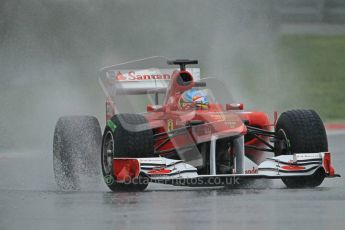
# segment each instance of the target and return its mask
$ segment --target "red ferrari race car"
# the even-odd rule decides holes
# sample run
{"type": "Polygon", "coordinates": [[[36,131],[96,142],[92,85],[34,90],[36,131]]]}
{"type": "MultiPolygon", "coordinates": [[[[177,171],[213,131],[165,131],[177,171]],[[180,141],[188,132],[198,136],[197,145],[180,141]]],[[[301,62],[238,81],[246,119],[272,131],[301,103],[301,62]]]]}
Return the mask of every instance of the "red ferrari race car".
{"type": "Polygon", "coordinates": [[[266,113],[255,111],[243,111],[243,104],[220,103],[216,96],[229,94],[218,78],[200,78],[200,69],[186,66],[198,64],[197,60],[171,60],[161,57],[154,57],[103,68],[100,72],[99,81],[106,95],[106,124],[102,137],[100,125],[95,117],[87,116],[73,116],[61,117],[57,122],[54,135],[54,171],[57,184],[63,189],[78,189],[80,176],[100,173],[100,166],[106,184],[113,191],[137,191],[144,190],[150,182],[182,186],[220,186],[235,187],[259,179],[281,179],[288,188],[314,187],[319,186],[325,178],[338,176],[331,164],[331,154],[328,150],[327,138],[323,122],[314,110],[292,110],[284,112],[278,118],[276,114],[272,123],[266,113]],[[141,108],[147,106],[144,113],[141,108]]]}

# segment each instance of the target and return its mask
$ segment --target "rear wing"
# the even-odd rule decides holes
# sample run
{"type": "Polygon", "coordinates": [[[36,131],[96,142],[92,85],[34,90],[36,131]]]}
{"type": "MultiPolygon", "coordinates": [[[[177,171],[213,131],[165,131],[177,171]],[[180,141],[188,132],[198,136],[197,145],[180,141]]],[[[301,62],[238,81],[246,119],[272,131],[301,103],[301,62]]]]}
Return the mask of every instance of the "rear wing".
{"type": "MultiPolygon", "coordinates": [[[[168,86],[170,82],[173,72],[177,70],[176,68],[167,68],[131,69],[114,69],[114,67],[109,67],[101,70],[100,74],[99,79],[100,84],[107,97],[113,97],[117,95],[134,95],[156,93],[165,93],[168,86]]],[[[187,68],[186,70],[191,73],[195,81],[200,81],[200,68],[187,68]]]]}

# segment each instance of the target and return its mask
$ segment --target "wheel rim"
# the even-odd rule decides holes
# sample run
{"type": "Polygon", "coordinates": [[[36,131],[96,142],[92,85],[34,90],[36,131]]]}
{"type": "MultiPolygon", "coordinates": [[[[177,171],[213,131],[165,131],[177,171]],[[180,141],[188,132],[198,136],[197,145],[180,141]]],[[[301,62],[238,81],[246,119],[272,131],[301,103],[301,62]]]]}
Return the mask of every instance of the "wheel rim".
{"type": "Polygon", "coordinates": [[[277,133],[277,137],[276,144],[275,146],[277,155],[287,155],[291,154],[290,143],[284,130],[283,129],[279,129],[277,133]]]}
{"type": "Polygon", "coordinates": [[[103,144],[102,159],[102,163],[105,174],[110,174],[112,169],[113,158],[114,154],[114,140],[113,135],[110,130],[105,135],[104,141],[103,144]]]}

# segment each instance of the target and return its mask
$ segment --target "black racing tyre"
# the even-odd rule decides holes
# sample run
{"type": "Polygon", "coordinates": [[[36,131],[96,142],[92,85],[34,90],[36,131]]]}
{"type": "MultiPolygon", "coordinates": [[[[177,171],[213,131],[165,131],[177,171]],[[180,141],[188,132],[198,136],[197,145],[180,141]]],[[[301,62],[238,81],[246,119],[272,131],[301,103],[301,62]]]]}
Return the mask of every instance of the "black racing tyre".
{"type": "Polygon", "coordinates": [[[216,155],[216,162],[217,174],[230,174],[232,173],[233,165],[233,159],[230,154],[229,152],[230,144],[230,140],[228,139],[224,139],[222,140],[218,140],[216,143],[217,154],[216,155]]]}
{"type": "MultiPolygon", "coordinates": [[[[281,114],[276,125],[276,134],[278,138],[275,143],[275,156],[299,153],[303,153],[328,152],[328,144],[327,137],[324,125],[318,114],[312,110],[290,110],[281,114]]],[[[300,177],[286,178],[282,179],[285,185],[289,188],[318,187],[322,183],[325,177],[324,170],[320,168],[313,176],[300,177]]]]}
{"type": "Polygon", "coordinates": [[[100,171],[99,162],[99,153],[101,149],[101,142],[102,138],[101,129],[97,118],[90,116],[63,116],[65,117],[60,117],[56,124],[54,133],[53,148],[53,164],[55,180],[59,188],[63,190],[74,190],[79,188],[80,184],[79,176],[83,174],[89,176],[99,175],[100,171]]]}
{"type": "Polygon", "coordinates": [[[116,182],[114,175],[112,163],[113,157],[123,157],[138,158],[153,157],[154,149],[153,131],[150,127],[148,122],[145,117],[139,114],[119,114],[113,116],[108,122],[103,134],[101,159],[102,165],[102,170],[105,182],[112,191],[143,191],[148,185],[148,178],[140,175],[138,179],[134,181],[123,183],[116,182]]]}

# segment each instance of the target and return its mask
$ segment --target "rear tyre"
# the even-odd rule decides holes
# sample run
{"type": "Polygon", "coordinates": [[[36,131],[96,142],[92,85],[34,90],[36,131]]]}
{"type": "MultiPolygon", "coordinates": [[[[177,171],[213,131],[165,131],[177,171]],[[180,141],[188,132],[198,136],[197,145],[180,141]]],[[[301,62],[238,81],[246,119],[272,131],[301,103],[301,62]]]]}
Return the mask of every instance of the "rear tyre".
{"type": "MultiPolygon", "coordinates": [[[[322,120],[316,112],[312,110],[293,110],[282,113],[277,122],[276,128],[277,140],[275,143],[275,155],[285,155],[297,153],[307,153],[324,152],[328,151],[328,145],[326,132],[322,120]]],[[[286,178],[281,179],[287,187],[290,188],[317,187],[322,183],[325,177],[324,170],[320,168],[313,176],[286,178]]]]}
{"type": "Polygon", "coordinates": [[[116,182],[116,178],[114,178],[113,164],[113,158],[115,157],[119,158],[123,157],[138,158],[153,157],[154,150],[153,133],[145,117],[138,114],[119,114],[112,117],[112,119],[108,121],[103,135],[101,160],[102,164],[102,170],[105,182],[112,191],[143,191],[148,185],[148,178],[141,175],[134,181],[123,183],[116,182]]]}
{"type": "Polygon", "coordinates": [[[91,176],[100,174],[99,159],[99,152],[101,148],[101,141],[102,139],[100,126],[97,118],[90,116],[66,116],[59,118],[59,119],[55,127],[53,145],[53,164],[55,179],[59,188],[63,190],[72,190],[79,189],[80,185],[80,175],[84,175],[91,176]]]}

